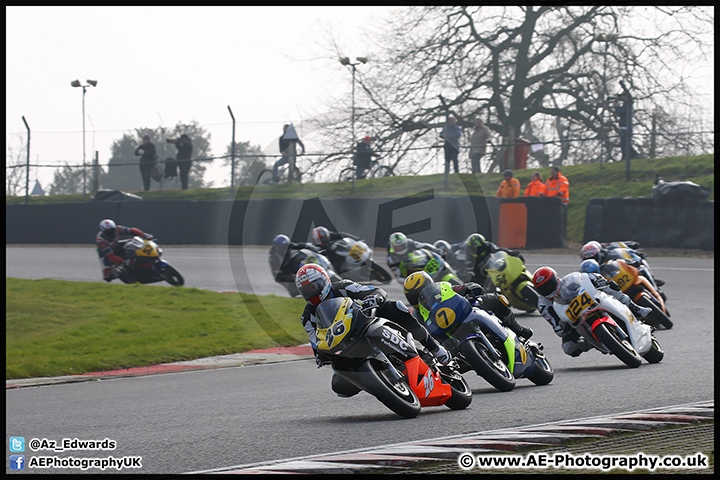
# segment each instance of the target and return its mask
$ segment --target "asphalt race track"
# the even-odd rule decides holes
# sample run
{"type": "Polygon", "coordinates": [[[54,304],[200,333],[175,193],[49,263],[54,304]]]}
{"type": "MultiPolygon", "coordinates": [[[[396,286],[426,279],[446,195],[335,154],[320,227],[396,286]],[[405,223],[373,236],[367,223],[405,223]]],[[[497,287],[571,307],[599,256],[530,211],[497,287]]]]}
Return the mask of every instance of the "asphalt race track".
{"type": "MultiPolygon", "coordinates": [[[[474,373],[465,374],[474,392],[473,403],[464,411],[451,411],[444,407],[425,408],[417,419],[402,420],[365,392],[347,400],[336,397],[329,388],[331,370],[327,367],[318,370],[313,361],[305,360],[276,364],[176,373],[6,390],[6,436],[45,439],[115,440],[117,448],[111,451],[42,452],[47,456],[102,457],[142,456],[140,473],[181,473],[422,439],[712,400],[714,396],[714,260],[690,258],[649,258],[655,274],[667,282],[664,286],[675,327],[655,334],[666,354],[662,363],[628,370],[618,359],[592,351],[573,359],[565,355],[555,334],[538,314],[518,315],[519,321],[535,329],[534,339],[542,342],[557,375],[550,385],[539,387],[522,378],[512,392],[498,392],[474,373]]],[[[267,264],[267,248],[189,248],[166,247],[164,257],[185,276],[187,286],[219,291],[249,291],[285,295],[283,288],[273,283],[267,264]],[[229,267],[239,262],[254,275],[251,283],[229,267]]],[[[96,253],[92,247],[6,247],[6,277],[102,281],[96,253]]],[[[578,256],[525,254],[530,271],[545,263],[554,266],[561,275],[577,269],[578,256]]],[[[401,296],[401,285],[394,283],[386,287],[393,297],[401,296]]],[[[47,469],[41,473],[75,473],[75,470],[47,469]]],[[[28,457],[40,454],[25,450],[28,457]]]]}

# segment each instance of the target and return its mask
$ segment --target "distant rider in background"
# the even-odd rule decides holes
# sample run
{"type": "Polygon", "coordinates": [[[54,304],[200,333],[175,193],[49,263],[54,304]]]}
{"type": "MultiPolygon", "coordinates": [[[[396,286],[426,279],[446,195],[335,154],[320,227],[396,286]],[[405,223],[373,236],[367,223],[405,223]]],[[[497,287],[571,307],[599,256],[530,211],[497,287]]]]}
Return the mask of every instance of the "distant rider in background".
{"type": "Polygon", "coordinates": [[[269,252],[269,262],[272,274],[276,282],[283,283],[289,283],[294,282],[296,273],[300,265],[296,264],[293,259],[292,250],[308,249],[314,252],[318,253],[318,249],[312,244],[300,242],[291,242],[289,237],[283,234],[279,234],[274,237],[272,245],[269,252]]]}
{"type": "Polygon", "coordinates": [[[123,257],[122,245],[119,243],[120,235],[126,235],[141,236],[148,240],[153,240],[154,238],[151,234],[145,233],[137,228],[118,225],[111,219],[104,219],[99,224],[100,230],[96,236],[96,247],[103,269],[102,268],[103,279],[108,283],[117,277],[116,266],[123,264],[129,264],[130,260],[123,257]]]}
{"type": "Polygon", "coordinates": [[[490,255],[499,251],[503,251],[510,255],[519,258],[524,264],[524,258],[519,251],[509,249],[504,247],[500,247],[491,242],[486,240],[482,234],[476,233],[470,235],[466,241],[467,245],[466,265],[465,266],[466,272],[462,272],[463,276],[468,278],[471,281],[485,286],[487,276],[485,268],[490,255]]]}
{"type": "Polygon", "coordinates": [[[387,263],[396,279],[403,283],[405,277],[402,273],[400,268],[402,264],[408,261],[408,253],[421,249],[426,249],[442,256],[443,252],[432,244],[419,242],[411,239],[401,232],[394,232],[389,236],[387,263]]]}

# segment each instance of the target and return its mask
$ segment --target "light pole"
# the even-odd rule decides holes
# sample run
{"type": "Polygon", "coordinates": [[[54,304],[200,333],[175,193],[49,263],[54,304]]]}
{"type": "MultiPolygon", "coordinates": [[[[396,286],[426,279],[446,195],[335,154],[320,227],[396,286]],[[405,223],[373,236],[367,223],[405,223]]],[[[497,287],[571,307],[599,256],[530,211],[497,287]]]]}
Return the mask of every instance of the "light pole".
{"type": "MultiPolygon", "coordinates": [[[[602,99],[601,103],[602,107],[601,116],[601,131],[604,136],[606,134],[605,123],[605,117],[607,93],[606,73],[607,67],[607,56],[609,44],[616,41],[619,35],[615,34],[608,34],[602,33],[596,35],[593,40],[605,43],[605,48],[603,56],[604,57],[603,68],[603,82],[602,99]]],[[[607,149],[607,139],[603,139],[603,145],[606,148],[601,148],[600,165],[602,169],[603,158],[607,149]]]]}
{"type": "Polygon", "coordinates": [[[82,109],[83,119],[82,123],[83,133],[83,198],[86,193],[86,157],[85,124],[85,96],[86,88],[90,86],[96,87],[97,81],[88,79],[86,85],[82,85],[79,80],[74,80],[70,83],[72,87],[80,87],[83,89],[82,104],[82,109]]]}
{"type": "Polygon", "coordinates": [[[357,62],[352,64],[348,57],[340,58],[340,64],[351,67],[352,79],[352,95],[351,118],[351,134],[352,136],[351,149],[356,139],[355,136],[355,127],[354,129],[355,121],[355,80],[356,66],[360,64],[364,64],[368,62],[368,57],[356,57],[357,62]]]}

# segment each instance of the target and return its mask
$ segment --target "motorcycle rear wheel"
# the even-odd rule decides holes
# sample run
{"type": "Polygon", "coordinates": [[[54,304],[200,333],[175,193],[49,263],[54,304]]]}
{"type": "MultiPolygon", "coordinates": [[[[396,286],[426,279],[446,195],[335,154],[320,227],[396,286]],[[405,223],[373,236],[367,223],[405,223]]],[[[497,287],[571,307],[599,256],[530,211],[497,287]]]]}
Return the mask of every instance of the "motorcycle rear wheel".
{"type": "Polygon", "coordinates": [[[182,276],[175,268],[168,264],[162,270],[160,276],[172,286],[184,286],[184,279],[182,276]]]}
{"type": "Polygon", "coordinates": [[[370,266],[370,279],[384,284],[390,283],[393,277],[384,269],[380,265],[373,261],[370,266]]]}
{"type": "Polygon", "coordinates": [[[642,358],[627,339],[622,339],[615,329],[620,327],[614,327],[607,324],[599,324],[593,332],[598,339],[618,358],[629,367],[636,368],[640,366],[642,362],[642,358]]]}
{"type": "Polygon", "coordinates": [[[461,344],[460,349],[466,360],[479,375],[500,391],[511,391],[515,386],[516,380],[501,358],[494,360],[492,355],[488,352],[487,347],[482,341],[471,339],[461,344]]]}
{"type": "Polygon", "coordinates": [[[655,338],[653,336],[651,347],[649,351],[644,354],[643,358],[650,363],[659,363],[664,357],[664,352],[655,338]]]}
{"type": "Polygon", "coordinates": [[[363,362],[358,366],[357,371],[363,386],[382,403],[391,410],[402,417],[407,418],[413,418],[418,416],[421,408],[419,400],[406,383],[401,381],[399,382],[395,381],[393,377],[385,365],[378,361],[370,359],[363,362]]]}
{"type": "Polygon", "coordinates": [[[662,310],[657,304],[644,295],[642,295],[637,301],[636,303],[641,306],[650,308],[653,312],[645,318],[651,319],[656,325],[661,325],[666,329],[670,329],[673,327],[673,323],[670,319],[662,310]]]}

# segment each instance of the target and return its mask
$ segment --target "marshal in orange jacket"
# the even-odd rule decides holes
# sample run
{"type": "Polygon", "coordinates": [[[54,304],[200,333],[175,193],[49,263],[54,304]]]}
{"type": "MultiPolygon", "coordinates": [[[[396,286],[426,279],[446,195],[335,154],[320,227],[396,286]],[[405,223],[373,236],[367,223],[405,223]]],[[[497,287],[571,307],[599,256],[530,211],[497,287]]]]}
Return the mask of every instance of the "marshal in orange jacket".
{"type": "Polygon", "coordinates": [[[524,196],[545,196],[547,187],[542,181],[536,179],[529,183],[525,190],[524,196]]]}
{"type": "Polygon", "coordinates": [[[557,177],[554,179],[552,173],[550,177],[546,182],[546,197],[552,197],[557,196],[561,198],[562,204],[567,205],[569,202],[569,184],[568,179],[557,170],[557,177]]]}
{"type": "Polygon", "coordinates": [[[515,198],[519,197],[520,191],[520,183],[516,178],[511,178],[509,182],[507,180],[503,180],[500,185],[496,193],[496,197],[507,198],[515,198]]]}

